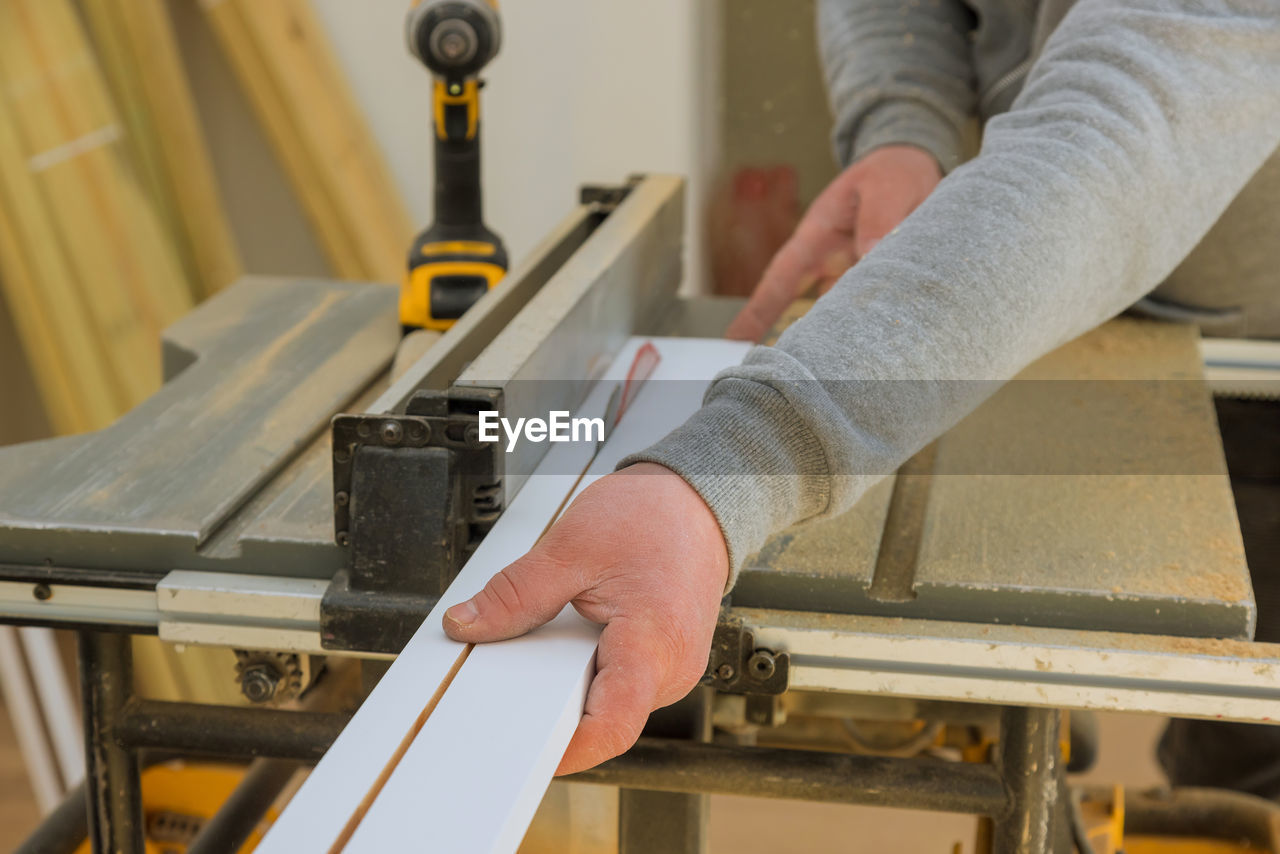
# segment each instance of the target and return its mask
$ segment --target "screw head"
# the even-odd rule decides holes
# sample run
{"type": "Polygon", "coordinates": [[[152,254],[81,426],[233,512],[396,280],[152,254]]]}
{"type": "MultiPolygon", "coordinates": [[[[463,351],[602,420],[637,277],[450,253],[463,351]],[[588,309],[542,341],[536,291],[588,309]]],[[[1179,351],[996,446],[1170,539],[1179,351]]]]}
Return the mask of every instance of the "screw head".
{"type": "Polygon", "coordinates": [[[468,424],[464,432],[464,440],[467,445],[472,448],[477,448],[481,446],[480,432],[478,424],[468,424]]]}
{"type": "Polygon", "coordinates": [[[349,501],[349,494],[344,491],[338,491],[334,497],[335,505],[339,507],[345,507],[349,501]]]}
{"type": "Polygon", "coordinates": [[[350,451],[346,448],[341,447],[339,448],[335,448],[333,454],[335,462],[342,464],[348,462],[350,459],[350,451]]]}
{"type": "Polygon", "coordinates": [[[424,442],[430,437],[430,426],[426,424],[415,422],[409,424],[409,438],[415,442],[424,442]]]}
{"type": "Polygon", "coordinates": [[[336,535],[336,542],[341,547],[346,547],[349,543],[349,535],[347,531],[339,531],[336,535]]]}
{"type": "Polygon", "coordinates": [[[356,425],[356,433],[361,438],[368,438],[372,431],[370,426],[367,422],[361,421],[356,425]]]}
{"type": "Polygon", "coordinates": [[[736,672],[734,667],[731,664],[725,663],[719,666],[716,670],[715,673],[718,678],[725,681],[731,680],[734,676],[736,672]]]}
{"type": "Polygon", "coordinates": [[[772,677],[776,670],[776,664],[773,655],[766,651],[758,650],[748,659],[748,672],[752,678],[761,681],[765,681],[772,677]]]}
{"type": "Polygon", "coordinates": [[[49,585],[44,583],[39,583],[34,586],[33,591],[34,598],[40,601],[48,601],[52,596],[52,591],[49,585]]]}
{"type": "Polygon", "coordinates": [[[279,675],[269,666],[265,664],[258,664],[246,668],[241,675],[241,690],[246,698],[255,703],[263,703],[272,699],[276,692],[279,682],[279,675]]]}
{"type": "Polygon", "coordinates": [[[382,423],[380,430],[381,437],[386,445],[395,445],[399,443],[403,437],[403,428],[399,422],[391,420],[387,420],[382,423]]]}

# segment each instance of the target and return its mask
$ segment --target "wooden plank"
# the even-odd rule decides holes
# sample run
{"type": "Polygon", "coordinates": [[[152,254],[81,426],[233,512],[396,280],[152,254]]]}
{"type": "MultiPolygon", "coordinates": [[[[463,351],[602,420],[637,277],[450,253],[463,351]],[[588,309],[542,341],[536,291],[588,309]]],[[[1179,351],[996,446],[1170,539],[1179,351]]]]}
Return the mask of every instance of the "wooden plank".
{"type": "MultiPolygon", "coordinates": [[[[593,463],[591,448],[571,443],[556,445],[467,565],[273,828],[260,852],[384,850],[385,838],[430,838],[433,850],[496,851],[518,843],[579,718],[598,629],[568,609],[547,626],[520,639],[475,648],[449,640],[441,629],[443,611],[479,591],[493,574],[529,550],[576,489],[612,469],[617,459],[658,439],[696,409],[707,381],[716,371],[739,360],[748,346],[737,342],[658,339],[663,361],[649,383],[680,378],[646,399],[643,392],[593,463]],[[441,764],[438,751],[447,747],[456,756],[468,756],[465,764],[441,764]],[[586,469],[584,478],[561,473],[586,469]],[[506,728],[499,739],[491,723],[506,728]]],[[[639,342],[631,341],[576,415],[603,414],[610,396],[624,376],[639,342]]]]}
{"type": "Polygon", "coordinates": [[[401,278],[404,254],[414,231],[380,152],[335,61],[324,30],[305,0],[273,0],[270,4],[248,0],[204,0],[203,7],[315,230],[336,273],[343,277],[395,282],[401,278]]]}
{"type": "MultiPolygon", "coordinates": [[[[515,852],[580,719],[600,629],[569,606],[550,624],[527,637],[504,643],[477,645],[344,850],[350,854],[386,851],[395,839],[423,838],[440,851],[515,852]]],[[[622,458],[653,443],[677,427],[699,408],[708,382],[720,369],[738,363],[750,347],[742,342],[670,338],[659,343],[662,361],[569,498],[570,502],[591,483],[613,471],[622,458]]],[[[451,591],[444,600],[456,603],[451,591]]]]}
{"type": "MultiPolygon", "coordinates": [[[[25,163],[53,226],[53,245],[64,256],[76,288],[72,302],[85,306],[92,320],[92,335],[121,395],[123,408],[140,401],[159,384],[159,332],[188,309],[192,301],[179,264],[126,160],[119,142],[121,131],[97,63],[77,18],[66,0],[12,0],[0,6],[0,81],[25,163]]],[[[55,339],[60,345],[70,337],[61,329],[55,339]]],[[[62,306],[48,315],[59,324],[62,306]]]]}
{"type": "MultiPolygon", "coordinates": [[[[109,369],[85,302],[80,299],[67,257],[60,252],[57,225],[34,173],[29,168],[8,96],[0,91],[0,219],[0,281],[54,430],[61,433],[79,432],[107,425],[124,407],[124,397],[109,369]]],[[[0,61],[0,80],[8,80],[0,61]]]]}
{"type": "Polygon", "coordinates": [[[184,266],[195,287],[194,297],[203,299],[240,277],[242,265],[217,188],[212,165],[168,13],[163,0],[84,0],[82,6],[109,76],[113,92],[128,130],[128,142],[137,154],[135,160],[173,240],[181,250],[184,266]]]}

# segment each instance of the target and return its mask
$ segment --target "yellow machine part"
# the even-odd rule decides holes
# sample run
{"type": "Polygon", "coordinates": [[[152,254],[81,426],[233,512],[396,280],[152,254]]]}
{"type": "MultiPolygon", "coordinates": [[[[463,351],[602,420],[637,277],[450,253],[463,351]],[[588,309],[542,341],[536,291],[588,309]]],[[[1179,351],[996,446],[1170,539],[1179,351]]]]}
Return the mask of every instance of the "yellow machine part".
{"type": "MultiPolygon", "coordinates": [[[[456,322],[455,318],[438,319],[432,316],[430,309],[430,292],[432,281],[441,276],[478,276],[484,278],[490,290],[497,285],[505,275],[505,269],[499,265],[486,261],[467,261],[452,260],[424,263],[410,270],[404,278],[399,306],[401,323],[406,326],[446,332],[456,322]]],[[[488,254],[492,254],[494,250],[490,246],[488,254]]],[[[424,254],[430,254],[428,246],[424,254]]]]}
{"type": "MultiPolygon", "coordinates": [[[[203,823],[213,817],[242,780],[246,766],[220,763],[197,763],[176,761],[147,768],[141,773],[141,791],[143,799],[146,854],[185,854],[188,845],[203,823]]],[[[267,812],[260,827],[253,832],[238,853],[247,854],[255,849],[267,827],[278,817],[278,811],[273,809],[267,812]]],[[[92,854],[88,840],[77,849],[76,854],[92,854]]]]}
{"type": "Polygon", "coordinates": [[[1171,837],[1144,836],[1126,838],[1124,850],[1125,854],[1272,854],[1264,849],[1260,849],[1247,844],[1242,845],[1218,840],[1171,837]]]}
{"type": "Polygon", "coordinates": [[[445,109],[449,106],[465,106],[467,117],[467,126],[466,139],[474,139],[477,130],[479,118],[478,104],[479,82],[473,78],[461,84],[448,84],[442,79],[436,79],[434,86],[434,97],[435,125],[437,136],[442,139],[446,138],[445,125],[445,109]]]}

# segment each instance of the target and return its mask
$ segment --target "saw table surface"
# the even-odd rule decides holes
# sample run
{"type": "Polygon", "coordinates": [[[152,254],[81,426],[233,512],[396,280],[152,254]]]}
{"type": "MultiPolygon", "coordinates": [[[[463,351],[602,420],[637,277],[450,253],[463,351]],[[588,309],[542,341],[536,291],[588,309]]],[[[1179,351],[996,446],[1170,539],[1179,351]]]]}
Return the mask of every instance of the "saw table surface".
{"type": "MultiPolygon", "coordinates": [[[[937,442],[931,477],[901,502],[910,512],[888,517],[900,479],[887,478],[846,515],[782,533],[745,567],[733,597],[736,606],[1214,637],[1247,637],[1253,628],[1254,606],[1209,392],[1202,382],[1195,332],[1187,327],[1119,319],[1048,355],[937,442]],[[910,561],[881,559],[884,532],[901,543],[919,542],[910,561]],[[915,595],[906,602],[871,595],[877,572],[915,595]]],[[[384,388],[396,336],[393,289],[375,285],[256,278],[245,280],[202,306],[168,332],[166,344],[169,383],[143,405],[99,433],[0,449],[0,563],[67,566],[153,574],[189,570],[328,579],[343,565],[344,553],[334,542],[328,421],[336,411],[358,411],[384,388]]],[[[716,335],[731,312],[706,299],[675,305],[664,323],[684,334],[716,335]]]]}
{"type": "Polygon", "coordinates": [[[937,442],[930,478],[882,482],[846,515],[780,533],[745,567],[732,597],[737,606],[1212,637],[1248,637],[1253,630],[1255,608],[1211,399],[1203,383],[1194,330],[1186,327],[1122,319],[1108,323],[1036,362],[937,442]],[[876,572],[903,573],[916,596],[901,602],[872,595],[876,572]],[[913,560],[884,560],[882,537],[919,538],[913,560]],[[915,489],[918,512],[898,517],[885,529],[895,488],[915,489]]]}

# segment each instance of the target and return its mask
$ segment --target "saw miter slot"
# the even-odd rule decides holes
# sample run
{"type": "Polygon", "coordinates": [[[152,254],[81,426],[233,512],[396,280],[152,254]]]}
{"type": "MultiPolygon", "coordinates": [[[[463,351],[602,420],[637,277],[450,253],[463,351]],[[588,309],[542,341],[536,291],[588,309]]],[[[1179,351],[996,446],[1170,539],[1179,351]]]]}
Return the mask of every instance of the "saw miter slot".
{"type": "Polygon", "coordinates": [[[258,850],[262,852],[311,851],[348,852],[382,851],[404,839],[431,838],[434,850],[515,851],[578,722],[593,670],[600,628],[568,607],[547,625],[517,640],[473,646],[448,639],[440,626],[445,609],[478,593],[491,576],[529,550],[576,495],[596,479],[612,471],[623,457],[661,438],[696,410],[707,385],[716,372],[739,362],[749,346],[738,342],[697,339],[631,339],[579,409],[584,415],[614,415],[605,443],[565,443],[554,446],[288,807],[258,850]],[[608,412],[619,395],[625,400],[626,419],[608,412]],[[666,381],[662,394],[643,394],[651,384],[666,381]],[[518,713],[511,699],[520,698],[518,713]]]}

